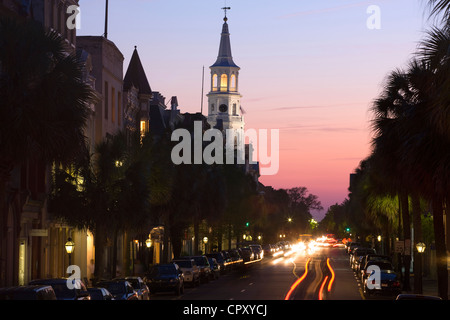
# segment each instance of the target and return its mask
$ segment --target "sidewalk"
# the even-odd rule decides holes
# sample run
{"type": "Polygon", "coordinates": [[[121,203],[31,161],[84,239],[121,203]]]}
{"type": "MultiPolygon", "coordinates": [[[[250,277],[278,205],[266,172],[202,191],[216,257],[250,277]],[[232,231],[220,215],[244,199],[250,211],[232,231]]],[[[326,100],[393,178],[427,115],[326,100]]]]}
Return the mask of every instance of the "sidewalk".
{"type": "MultiPolygon", "coordinates": [[[[437,279],[433,279],[429,277],[423,277],[422,282],[423,295],[438,296],[439,296],[438,291],[438,283],[437,279]]],[[[411,291],[402,293],[414,293],[414,275],[410,275],[410,283],[411,291]]],[[[450,289],[450,269],[449,271],[448,284],[450,289]]],[[[449,300],[450,298],[450,293],[449,295],[449,300]]]]}

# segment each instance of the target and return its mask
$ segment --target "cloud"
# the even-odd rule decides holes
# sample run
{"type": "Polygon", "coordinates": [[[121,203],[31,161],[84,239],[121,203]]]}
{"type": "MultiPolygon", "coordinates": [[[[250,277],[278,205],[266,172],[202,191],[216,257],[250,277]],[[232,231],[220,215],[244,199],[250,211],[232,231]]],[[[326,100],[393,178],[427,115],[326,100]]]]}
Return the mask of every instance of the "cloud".
{"type": "Polygon", "coordinates": [[[352,103],[348,103],[331,105],[316,105],[302,106],[284,107],[280,107],[269,109],[270,110],[287,110],[306,109],[311,109],[328,108],[343,107],[356,106],[365,105],[368,103],[366,102],[356,102],[352,103]]]}
{"type": "Polygon", "coordinates": [[[306,11],[302,11],[290,14],[287,14],[279,17],[280,19],[284,19],[295,18],[295,17],[311,15],[320,14],[338,11],[349,8],[362,6],[369,5],[373,4],[373,0],[369,0],[371,1],[362,1],[354,3],[343,5],[338,6],[319,9],[306,11]]]}

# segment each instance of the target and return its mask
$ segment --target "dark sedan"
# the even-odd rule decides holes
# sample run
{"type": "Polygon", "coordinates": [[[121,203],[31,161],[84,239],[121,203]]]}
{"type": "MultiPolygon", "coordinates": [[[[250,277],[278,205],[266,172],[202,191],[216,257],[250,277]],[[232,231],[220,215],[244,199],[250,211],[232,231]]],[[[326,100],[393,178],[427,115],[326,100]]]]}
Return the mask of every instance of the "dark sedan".
{"type": "Polygon", "coordinates": [[[168,264],[159,264],[151,267],[149,271],[144,280],[149,288],[150,292],[154,294],[160,292],[168,292],[173,291],[177,295],[183,294],[184,289],[184,277],[182,272],[180,268],[175,264],[172,263],[168,264]]]}
{"type": "Polygon", "coordinates": [[[125,280],[112,280],[108,281],[101,281],[98,285],[98,287],[102,287],[107,289],[113,296],[115,301],[116,300],[138,300],[138,295],[137,293],[129,282],[125,280]]]}
{"type": "Polygon", "coordinates": [[[58,300],[90,300],[90,296],[84,284],[81,280],[77,279],[57,278],[52,278],[49,279],[32,280],[28,285],[50,285],[53,289],[55,293],[58,300]],[[68,282],[72,285],[72,289],[68,287],[68,282]]]}

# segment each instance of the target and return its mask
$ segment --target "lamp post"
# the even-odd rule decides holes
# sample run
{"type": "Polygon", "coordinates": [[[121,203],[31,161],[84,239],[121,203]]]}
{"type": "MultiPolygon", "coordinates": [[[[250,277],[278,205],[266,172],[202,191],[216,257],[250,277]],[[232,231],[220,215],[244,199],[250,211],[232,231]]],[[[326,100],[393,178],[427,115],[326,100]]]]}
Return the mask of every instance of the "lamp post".
{"type": "Polygon", "coordinates": [[[74,249],[75,245],[71,238],[68,238],[68,240],[65,244],[65,249],[69,256],[69,265],[71,265],[71,255],[74,249]]]}
{"type": "Polygon", "coordinates": [[[205,236],[203,239],[204,247],[204,254],[206,254],[206,245],[208,242],[208,237],[205,236]]]}
{"type": "Polygon", "coordinates": [[[426,247],[425,243],[421,242],[420,242],[416,244],[416,248],[420,258],[419,263],[417,266],[418,271],[417,269],[415,272],[416,273],[414,281],[414,289],[415,293],[422,294],[423,292],[422,280],[423,260],[423,254],[425,251],[426,247]]]}

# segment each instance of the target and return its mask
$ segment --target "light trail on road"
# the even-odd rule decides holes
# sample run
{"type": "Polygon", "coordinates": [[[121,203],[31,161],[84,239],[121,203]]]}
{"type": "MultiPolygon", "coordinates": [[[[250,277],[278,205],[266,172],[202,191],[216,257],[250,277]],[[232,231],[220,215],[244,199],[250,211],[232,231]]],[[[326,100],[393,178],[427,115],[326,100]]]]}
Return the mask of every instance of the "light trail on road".
{"type": "Polygon", "coordinates": [[[291,287],[289,291],[286,295],[284,300],[290,300],[290,297],[292,293],[298,286],[306,277],[308,272],[308,264],[310,263],[311,259],[311,257],[309,257],[305,265],[305,270],[303,276],[298,279],[297,279],[291,287]]]}

